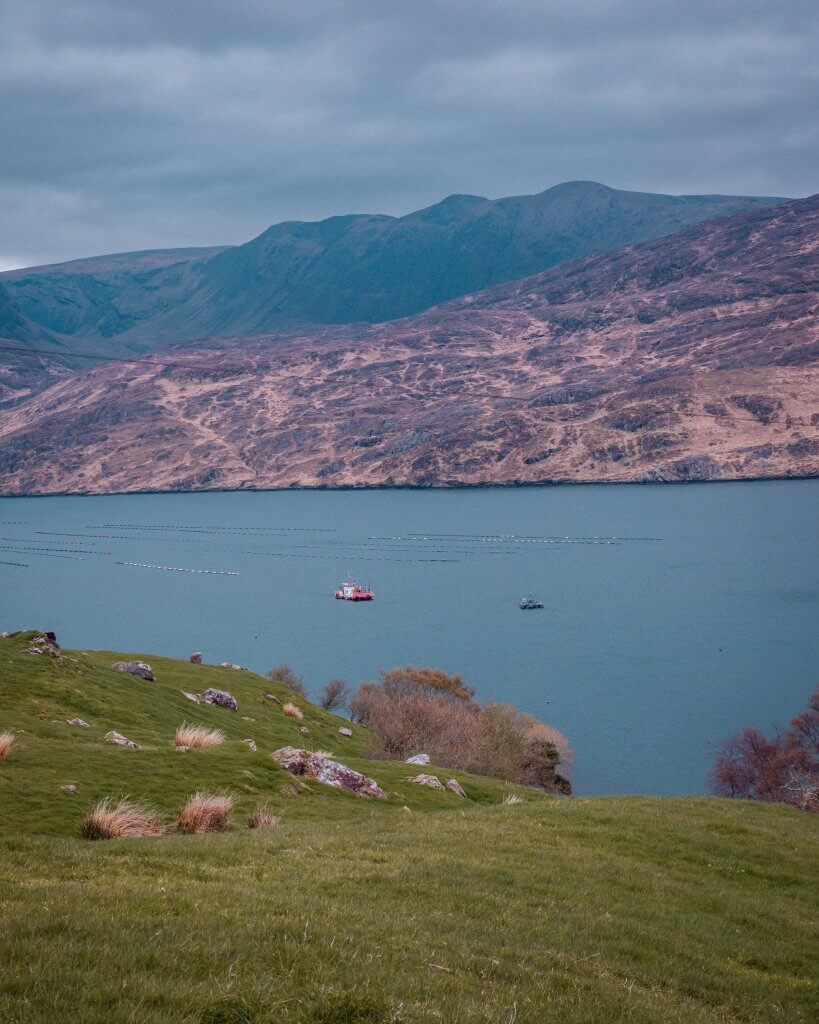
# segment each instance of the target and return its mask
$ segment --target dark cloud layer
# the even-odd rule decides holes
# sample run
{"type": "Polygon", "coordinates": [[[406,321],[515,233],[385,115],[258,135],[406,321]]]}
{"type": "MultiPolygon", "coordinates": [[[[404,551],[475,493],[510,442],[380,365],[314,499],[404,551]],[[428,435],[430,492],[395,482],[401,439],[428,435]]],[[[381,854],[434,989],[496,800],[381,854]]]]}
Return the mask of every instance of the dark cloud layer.
{"type": "Polygon", "coordinates": [[[564,179],[596,179],[618,187],[658,191],[803,195],[819,190],[819,7],[811,0],[773,4],[768,0],[577,0],[233,0],[3,0],[0,20],[0,266],[24,265],[117,250],[243,241],[278,220],[356,211],[404,213],[458,191],[495,196],[541,190],[564,179]]]}

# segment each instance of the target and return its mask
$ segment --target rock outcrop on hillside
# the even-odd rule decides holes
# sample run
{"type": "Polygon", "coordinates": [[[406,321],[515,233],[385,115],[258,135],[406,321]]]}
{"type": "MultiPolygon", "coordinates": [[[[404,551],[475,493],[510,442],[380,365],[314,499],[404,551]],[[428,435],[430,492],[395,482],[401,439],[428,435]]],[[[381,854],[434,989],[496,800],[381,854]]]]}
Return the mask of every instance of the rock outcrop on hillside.
{"type": "Polygon", "coordinates": [[[501,484],[559,481],[679,481],[815,475],[819,472],[817,338],[819,297],[819,196],[704,224],[668,238],[595,256],[455,301],[410,318],[381,325],[316,329],[273,339],[209,339],[175,349],[140,367],[116,362],[57,384],[0,417],[0,491],[5,494],[237,488],[501,484]]]}

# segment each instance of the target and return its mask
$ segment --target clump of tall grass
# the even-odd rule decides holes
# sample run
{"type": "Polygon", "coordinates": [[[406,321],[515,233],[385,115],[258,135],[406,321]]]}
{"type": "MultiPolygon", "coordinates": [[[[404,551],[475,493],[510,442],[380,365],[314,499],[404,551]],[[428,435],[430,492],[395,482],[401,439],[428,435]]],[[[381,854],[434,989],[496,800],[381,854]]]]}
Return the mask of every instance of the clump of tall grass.
{"type": "Polygon", "coordinates": [[[176,747],[187,747],[195,749],[202,749],[221,744],[225,741],[225,733],[221,730],[188,723],[184,723],[176,729],[175,741],[176,747]]]}
{"type": "Polygon", "coordinates": [[[230,813],[233,806],[233,797],[229,795],[208,793],[199,791],[189,798],[185,806],[178,816],[177,823],[179,831],[188,834],[225,831],[229,824],[230,813]]]}
{"type": "Polygon", "coordinates": [[[8,756],[12,747],[15,742],[16,738],[15,734],[11,731],[6,731],[0,732],[0,761],[5,760],[8,756]]]}
{"type": "Polygon", "coordinates": [[[267,808],[261,807],[251,812],[246,819],[246,824],[249,829],[257,829],[277,827],[280,823],[280,817],[271,813],[267,808]]]}
{"type": "Polygon", "coordinates": [[[509,794],[504,797],[502,803],[505,805],[518,805],[524,803],[523,798],[516,794],[509,794]]]}
{"type": "Polygon", "coordinates": [[[291,702],[287,702],[283,706],[282,710],[285,716],[300,720],[303,718],[303,713],[300,708],[291,702]]]}
{"type": "Polygon", "coordinates": [[[105,839],[143,837],[163,834],[164,828],[157,814],[144,804],[123,798],[115,802],[112,798],[105,798],[86,814],[83,819],[81,828],[83,837],[89,839],[105,839]]]}

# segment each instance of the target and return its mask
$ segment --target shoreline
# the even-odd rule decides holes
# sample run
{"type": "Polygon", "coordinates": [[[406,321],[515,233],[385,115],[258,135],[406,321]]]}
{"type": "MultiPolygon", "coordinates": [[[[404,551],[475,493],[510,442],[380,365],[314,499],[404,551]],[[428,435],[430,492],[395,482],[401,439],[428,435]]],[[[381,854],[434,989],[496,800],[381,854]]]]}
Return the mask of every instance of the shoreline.
{"type": "Polygon", "coordinates": [[[189,494],[309,492],[392,491],[451,491],[501,489],[506,490],[577,486],[587,487],[602,486],[619,486],[637,487],[755,483],[812,480],[819,479],[819,472],[796,475],[790,474],[704,479],[644,480],[579,480],[509,481],[468,483],[372,484],[273,486],[265,487],[246,486],[215,488],[145,488],[130,490],[92,491],[58,491],[6,494],[0,492],[0,499],[19,499],[65,497],[96,497],[189,494]]]}

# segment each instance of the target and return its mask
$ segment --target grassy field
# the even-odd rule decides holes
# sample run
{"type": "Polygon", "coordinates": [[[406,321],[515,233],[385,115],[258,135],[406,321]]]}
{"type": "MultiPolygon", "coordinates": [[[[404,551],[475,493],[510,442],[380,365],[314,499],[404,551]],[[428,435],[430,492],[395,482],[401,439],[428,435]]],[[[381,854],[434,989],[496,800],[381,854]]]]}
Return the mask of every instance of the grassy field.
{"type": "Polygon", "coordinates": [[[0,731],[11,727],[20,737],[0,769],[0,1022],[189,1022],[193,1024],[368,1024],[602,1022],[805,1022],[817,1019],[817,819],[789,808],[702,799],[561,799],[458,773],[469,801],[407,783],[408,765],[366,759],[367,734],[355,726],[352,740],[338,735],[342,721],[302,702],[304,721],[287,720],[265,692],[287,699],[288,691],[254,675],[147,656],[159,678],[151,684],[111,671],[112,653],[68,652],[62,662],[19,654],[27,637],[0,640],[0,731]],[[120,792],[147,799],[170,819],[193,790],[203,786],[230,792],[237,797],[236,826],[225,835],[161,837],[91,843],[78,837],[81,814],[101,796],[120,792]],[[286,743],[331,749],[345,763],[375,777],[389,795],[387,802],[365,800],[316,785],[293,794],[292,779],[269,760],[270,751],[286,743]],[[172,733],[184,719],[225,729],[229,742],[210,750],[176,753],[172,733]],[[239,714],[193,704],[179,692],[208,686],[228,689],[239,701],[239,714]],[[257,833],[242,827],[244,814],[262,802],[283,816],[281,826],[257,833]],[[116,748],[101,739],[111,728],[144,745],[139,751],[116,748]],[[90,722],[89,730],[62,724],[75,715],[90,722]],[[502,804],[510,791],[524,795],[522,804],[502,804]],[[257,740],[257,753],[240,742],[247,736],[257,740]],[[59,790],[66,783],[78,786],[74,797],[59,790]]]}

